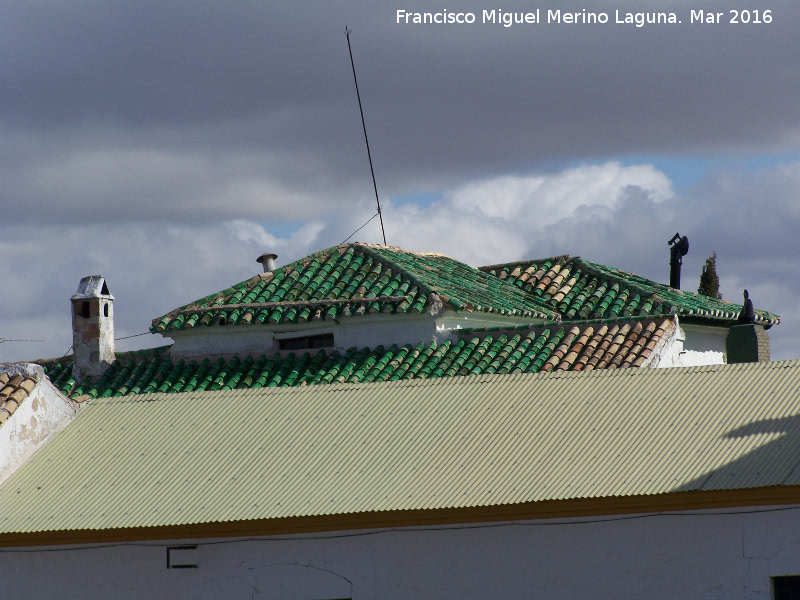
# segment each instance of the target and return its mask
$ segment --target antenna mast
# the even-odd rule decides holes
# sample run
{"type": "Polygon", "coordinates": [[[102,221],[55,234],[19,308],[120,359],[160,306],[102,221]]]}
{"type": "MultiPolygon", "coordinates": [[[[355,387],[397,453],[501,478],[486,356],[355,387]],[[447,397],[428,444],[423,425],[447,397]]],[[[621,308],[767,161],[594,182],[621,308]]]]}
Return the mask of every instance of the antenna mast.
{"type": "Polygon", "coordinates": [[[364,135],[375,194],[378,213],[380,220],[384,245],[387,245],[384,226],[374,171],[367,134],[361,99],[357,83],[356,73],[350,41],[350,35],[352,31],[346,26],[345,31],[354,79],[364,135]]]}

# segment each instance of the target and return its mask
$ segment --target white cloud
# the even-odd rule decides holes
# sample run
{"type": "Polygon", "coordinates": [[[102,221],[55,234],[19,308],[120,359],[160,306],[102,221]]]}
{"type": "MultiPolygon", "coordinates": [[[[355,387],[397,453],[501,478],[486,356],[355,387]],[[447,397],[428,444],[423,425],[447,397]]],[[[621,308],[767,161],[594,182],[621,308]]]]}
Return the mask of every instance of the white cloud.
{"type": "MultiPolygon", "coordinates": [[[[650,165],[624,166],[614,161],[601,165],[587,165],[548,175],[522,176],[507,176],[472,182],[444,193],[442,199],[422,209],[412,204],[406,204],[394,209],[390,204],[384,212],[390,243],[416,249],[429,249],[450,253],[471,264],[483,264],[531,257],[527,252],[539,249],[536,256],[543,256],[551,251],[562,221],[590,216],[594,221],[611,221],[615,212],[635,191],[650,202],[661,203],[668,201],[673,194],[669,178],[650,165]]],[[[566,247],[555,253],[576,252],[575,248],[566,247]]]]}
{"type": "Polygon", "coordinates": [[[551,175],[525,176],[505,176],[467,184],[448,193],[445,198],[460,211],[466,210],[478,216],[516,221],[511,215],[529,215],[527,221],[535,221],[538,228],[544,228],[572,215],[580,208],[601,206],[611,209],[617,209],[626,189],[632,187],[639,188],[659,203],[671,197],[673,193],[669,179],[662,173],[650,165],[624,166],[616,161],[600,165],[590,165],[570,169],[551,175]]]}
{"type": "Polygon", "coordinates": [[[284,264],[287,256],[293,260],[313,251],[314,245],[324,227],[323,222],[315,221],[307,223],[287,238],[280,238],[267,232],[263,225],[255,222],[239,219],[227,223],[223,226],[238,240],[248,245],[258,252],[264,252],[271,251],[284,257],[284,264]]]}

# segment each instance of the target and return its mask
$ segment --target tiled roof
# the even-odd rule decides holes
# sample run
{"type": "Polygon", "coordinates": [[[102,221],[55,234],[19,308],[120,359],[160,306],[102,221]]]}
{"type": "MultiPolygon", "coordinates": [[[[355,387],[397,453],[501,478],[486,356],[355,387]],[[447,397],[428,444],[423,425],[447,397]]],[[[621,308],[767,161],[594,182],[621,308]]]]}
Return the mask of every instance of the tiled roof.
{"type": "Polygon", "coordinates": [[[72,377],[71,357],[44,365],[49,378],[65,393],[75,398],[83,396],[102,397],[148,393],[300,386],[334,383],[351,383],[445,377],[481,374],[606,369],[642,366],[650,357],[658,342],[672,333],[675,324],[669,318],[530,327],[507,331],[474,331],[463,335],[454,342],[370,348],[353,348],[343,353],[320,350],[315,353],[277,353],[270,355],[194,360],[171,360],[169,346],[119,355],[117,362],[94,384],[88,379],[75,387],[72,377]]]}
{"type": "Polygon", "coordinates": [[[410,252],[399,248],[355,243],[338,245],[267,273],[260,274],[232,287],[179,308],[153,321],[150,331],[157,333],[217,324],[278,323],[297,323],[354,316],[369,313],[420,313],[434,309],[438,302],[455,311],[478,311],[532,318],[555,319],[556,315],[542,302],[509,283],[500,281],[486,273],[440,254],[410,252]]]}
{"type": "Polygon", "coordinates": [[[2,372],[0,375],[0,426],[7,421],[16,410],[24,401],[37,384],[37,380],[32,376],[22,373],[16,373],[2,372]]]}
{"type": "MultiPolygon", "coordinates": [[[[522,289],[560,315],[563,320],[594,318],[618,318],[641,315],[658,315],[673,314],[706,320],[732,322],[737,320],[742,306],[702,295],[678,290],[633,274],[568,255],[538,260],[524,261],[481,267],[480,269],[522,289]]],[[[756,311],[756,323],[769,327],[780,322],[778,316],[765,311],[756,311]]]]}

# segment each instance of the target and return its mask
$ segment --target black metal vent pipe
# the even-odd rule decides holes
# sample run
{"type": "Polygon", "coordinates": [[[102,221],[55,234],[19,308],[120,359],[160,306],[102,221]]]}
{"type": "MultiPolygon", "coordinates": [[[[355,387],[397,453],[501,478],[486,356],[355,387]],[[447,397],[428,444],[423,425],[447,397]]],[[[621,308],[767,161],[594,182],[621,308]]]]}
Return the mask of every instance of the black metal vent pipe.
{"type": "Polygon", "coordinates": [[[676,289],[680,289],[680,284],[682,259],[688,252],[689,248],[689,244],[687,236],[681,236],[678,232],[669,240],[670,250],[670,287],[676,289]]]}

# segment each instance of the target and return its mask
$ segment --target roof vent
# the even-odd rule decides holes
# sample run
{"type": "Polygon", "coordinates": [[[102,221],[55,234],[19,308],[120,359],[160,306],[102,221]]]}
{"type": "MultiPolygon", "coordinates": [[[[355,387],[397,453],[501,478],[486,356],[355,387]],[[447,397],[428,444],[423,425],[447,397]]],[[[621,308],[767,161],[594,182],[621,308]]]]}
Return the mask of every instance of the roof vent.
{"type": "Polygon", "coordinates": [[[257,258],[257,262],[263,264],[263,269],[265,273],[274,271],[275,267],[275,259],[277,258],[277,254],[271,253],[265,253],[257,258]]]}
{"type": "Polygon", "coordinates": [[[687,236],[681,236],[677,233],[669,240],[668,245],[670,245],[670,287],[676,289],[680,289],[680,283],[682,259],[688,252],[689,248],[689,244],[687,236]]]}

